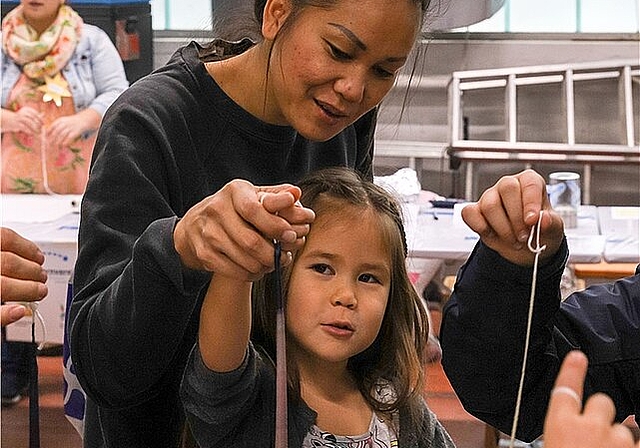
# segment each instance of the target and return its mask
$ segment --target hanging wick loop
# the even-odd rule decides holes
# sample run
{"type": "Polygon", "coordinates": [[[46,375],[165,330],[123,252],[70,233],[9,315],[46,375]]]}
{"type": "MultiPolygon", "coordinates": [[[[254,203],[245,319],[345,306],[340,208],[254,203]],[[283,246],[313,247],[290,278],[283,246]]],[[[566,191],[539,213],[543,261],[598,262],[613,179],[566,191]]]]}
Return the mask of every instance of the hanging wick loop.
{"type": "Polygon", "coordinates": [[[538,254],[546,249],[546,245],[540,246],[540,231],[543,212],[541,209],[538,219],[537,224],[532,227],[530,233],[527,244],[530,251],[536,254],[538,254]],[[534,235],[535,232],[536,238],[536,248],[532,247],[532,243],[534,235]]]}

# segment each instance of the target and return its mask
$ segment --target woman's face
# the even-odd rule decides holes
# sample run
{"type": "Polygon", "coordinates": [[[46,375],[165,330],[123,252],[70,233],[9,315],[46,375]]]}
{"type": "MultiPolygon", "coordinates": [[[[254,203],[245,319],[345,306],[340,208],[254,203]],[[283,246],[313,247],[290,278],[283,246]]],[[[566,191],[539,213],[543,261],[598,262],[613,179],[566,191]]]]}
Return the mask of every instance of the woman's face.
{"type": "Polygon", "coordinates": [[[23,8],[23,14],[28,23],[37,30],[41,32],[50,26],[57,17],[59,7],[64,3],[64,0],[21,0],[20,2],[23,8]]]}
{"type": "MultiPolygon", "coordinates": [[[[268,77],[269,111],[272,122],[291,125],[306,138],[317,141],[327,141],[381,102],[392,86],[397,73],[404,64],[415,42],[420,25],[421,9],[415,2],[407,0],[341,0],[329,9],[308,6],[296,16],[286,17],[292,21],[283,28],[279,25],[280,34],[268,35],[269,28],[263,26],[267,39],[275,39],[268,77]]],[[[265,21],[274,20],[266,12],[265,21]]]]}

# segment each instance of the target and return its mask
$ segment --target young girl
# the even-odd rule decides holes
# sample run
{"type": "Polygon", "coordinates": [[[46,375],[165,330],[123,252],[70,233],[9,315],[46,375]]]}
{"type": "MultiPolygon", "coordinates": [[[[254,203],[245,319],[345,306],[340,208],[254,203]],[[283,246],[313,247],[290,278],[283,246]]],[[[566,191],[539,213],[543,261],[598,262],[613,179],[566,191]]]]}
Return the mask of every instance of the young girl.
{"type": "MultiPolygon", "coordinates": [[[[426,312],[407,275],[405,261],[407,253],[400,207],[384,190],[344,167],[318,171],[301,182],[301,203],[315,211],[316,217],[303,248],[294,254],[293,263],[283,269],[283,292],[286,298],[287,367],[289,374],[289,447],[346,446],[453,447],[453,442],[423,401],[423,352],[428,332],[426,312]]],[[[275,385],[274,381],[275,337],[275,289],[272,274],[253,285],[236,277],[216,275],[211,282],[202,307],[198,341],[190,357],[182,384],[182,396],[190,425],[197,442],[203,447],[226,446],[271,447],[274,438],[275,385]]]]}

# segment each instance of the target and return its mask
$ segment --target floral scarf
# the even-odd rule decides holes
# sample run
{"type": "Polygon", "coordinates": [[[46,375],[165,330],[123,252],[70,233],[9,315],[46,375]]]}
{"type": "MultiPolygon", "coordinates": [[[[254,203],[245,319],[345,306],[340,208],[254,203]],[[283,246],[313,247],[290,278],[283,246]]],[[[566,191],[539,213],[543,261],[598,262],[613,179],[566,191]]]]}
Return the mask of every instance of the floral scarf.
{"type": "Polygon", "coordinates": [[[73,9],[65,5],[61,5],[57,17],[50,27],[40,35],[25,21],[22,5],[19,5],[6,15],[2,23],[2,43],[5,53],[18,64],[22,66],[23,73],[31,79],[42,79],[44,75],[53,76],[59,72],[69,61],[80,38],[84,21],[73,9]]]}

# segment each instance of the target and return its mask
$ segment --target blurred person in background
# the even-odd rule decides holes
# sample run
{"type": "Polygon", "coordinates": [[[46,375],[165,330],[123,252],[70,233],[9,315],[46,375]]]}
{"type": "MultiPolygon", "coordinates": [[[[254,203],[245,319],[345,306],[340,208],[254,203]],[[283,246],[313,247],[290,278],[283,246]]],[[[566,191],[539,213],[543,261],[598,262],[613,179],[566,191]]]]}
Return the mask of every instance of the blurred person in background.
{"type": "Polygon", "coordinates": [[[34,193],[81,194],[85,189],[96,132],[107,109],[128,85],[121,59],[106,33],[99,28],[84,23],[80,16],[62,0],[22,0],[18,6],[8,13],[2,23],[2,50],[1,54],[2,100],[2,193],[34,193]]]}

